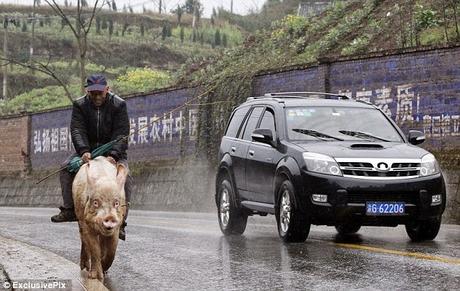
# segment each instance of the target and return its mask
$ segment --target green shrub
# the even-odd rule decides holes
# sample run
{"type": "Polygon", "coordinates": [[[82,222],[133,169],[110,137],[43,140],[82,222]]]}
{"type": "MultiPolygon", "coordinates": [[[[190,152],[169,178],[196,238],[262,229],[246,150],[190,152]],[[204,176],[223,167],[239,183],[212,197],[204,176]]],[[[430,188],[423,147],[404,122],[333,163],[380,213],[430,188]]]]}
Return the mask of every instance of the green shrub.
{"type": "Polygon", "coordinates": [[[171,77],[168,73],[160,71],[153,70],[148,68],[137,68],[128,71],[125,75],[120,76],[114,81],[112,86],[115,92],[119,95],[142,92],[147,92],[156,89],[160,88],[165,87],[171,84],[171,77]]]}

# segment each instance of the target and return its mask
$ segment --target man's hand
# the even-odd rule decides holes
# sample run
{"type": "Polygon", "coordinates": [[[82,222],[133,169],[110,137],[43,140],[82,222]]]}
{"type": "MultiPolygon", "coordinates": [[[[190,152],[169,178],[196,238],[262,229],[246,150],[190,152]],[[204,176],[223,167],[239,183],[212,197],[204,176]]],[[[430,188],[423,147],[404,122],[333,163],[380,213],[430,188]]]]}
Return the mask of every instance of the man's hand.
{"type": "Polygon", "coordinates": [[[87,153],[84,153],[81,157],[84,163],[88,163],[91,159],[91,153],[89,152],[85,152],[87,153]]]}
{"type": "Polygon", "coordinates": [[[113,164],[116,165],[117,163],[115,159],[111,156],[107,156],[107,160],[113,164]]]}

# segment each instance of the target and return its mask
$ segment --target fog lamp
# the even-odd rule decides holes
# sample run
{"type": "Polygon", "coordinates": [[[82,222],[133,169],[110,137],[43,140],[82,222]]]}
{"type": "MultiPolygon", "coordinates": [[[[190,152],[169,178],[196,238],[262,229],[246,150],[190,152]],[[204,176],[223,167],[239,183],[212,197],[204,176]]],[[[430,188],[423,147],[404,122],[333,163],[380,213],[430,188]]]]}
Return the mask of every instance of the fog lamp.
{"type": "Polygon", "coordinates": [[[321,194],[312,194],[312,198],[314,202],[319,202],[323,203],[327,202],[327,195],[321,194]]]}
{"type": "Polygon", "coordinates": [[[439,194],[435,195],[432,195],[432,200],[431,205],[434,206],[432,205],[437,205],[441,204],[442,200],[442,196],[439,194]]]}

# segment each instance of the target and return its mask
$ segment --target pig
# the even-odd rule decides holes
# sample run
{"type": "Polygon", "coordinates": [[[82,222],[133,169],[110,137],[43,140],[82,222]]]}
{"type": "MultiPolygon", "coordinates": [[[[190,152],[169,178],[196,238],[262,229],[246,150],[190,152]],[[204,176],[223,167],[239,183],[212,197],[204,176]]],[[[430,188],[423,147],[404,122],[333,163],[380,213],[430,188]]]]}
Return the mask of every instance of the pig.
{"type": "Polygon", "coordinates": [[[88,270],[88,278],[103,281],[104,273],[109,269],[113,262],[118,244],[119,228],[126,214],[126,208],[124,186],[128,173],[128,169],[121,164],[114,165],[104,157],[97,157],[81,167],[76,175],[72,187],[72,191],[76,215],[78,220],[81,243],[80,268],[88,270]]]}

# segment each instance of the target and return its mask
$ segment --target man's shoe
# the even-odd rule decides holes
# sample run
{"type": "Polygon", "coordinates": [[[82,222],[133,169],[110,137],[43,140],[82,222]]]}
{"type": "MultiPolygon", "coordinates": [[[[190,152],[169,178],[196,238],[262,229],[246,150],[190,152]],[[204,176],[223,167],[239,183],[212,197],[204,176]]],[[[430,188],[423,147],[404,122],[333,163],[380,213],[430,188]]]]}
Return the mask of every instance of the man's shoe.
{"type": "Polygon", "coordinates": [[[67,209],[63,207],[59,207],[59,208],[61,211],[60,213],[51,217],[51,221],[55,223],[77,221],[77,217],[76,216],[73,208],[71,209],[67,209]]]}
{"type": "Polygon", "coordinates": [[[127,224],[126,222],[123,222],[121,226],[120,225],[119,235],[119,239],[125,241],[126,239],[126,235],[125,228],[127,224]]]}

